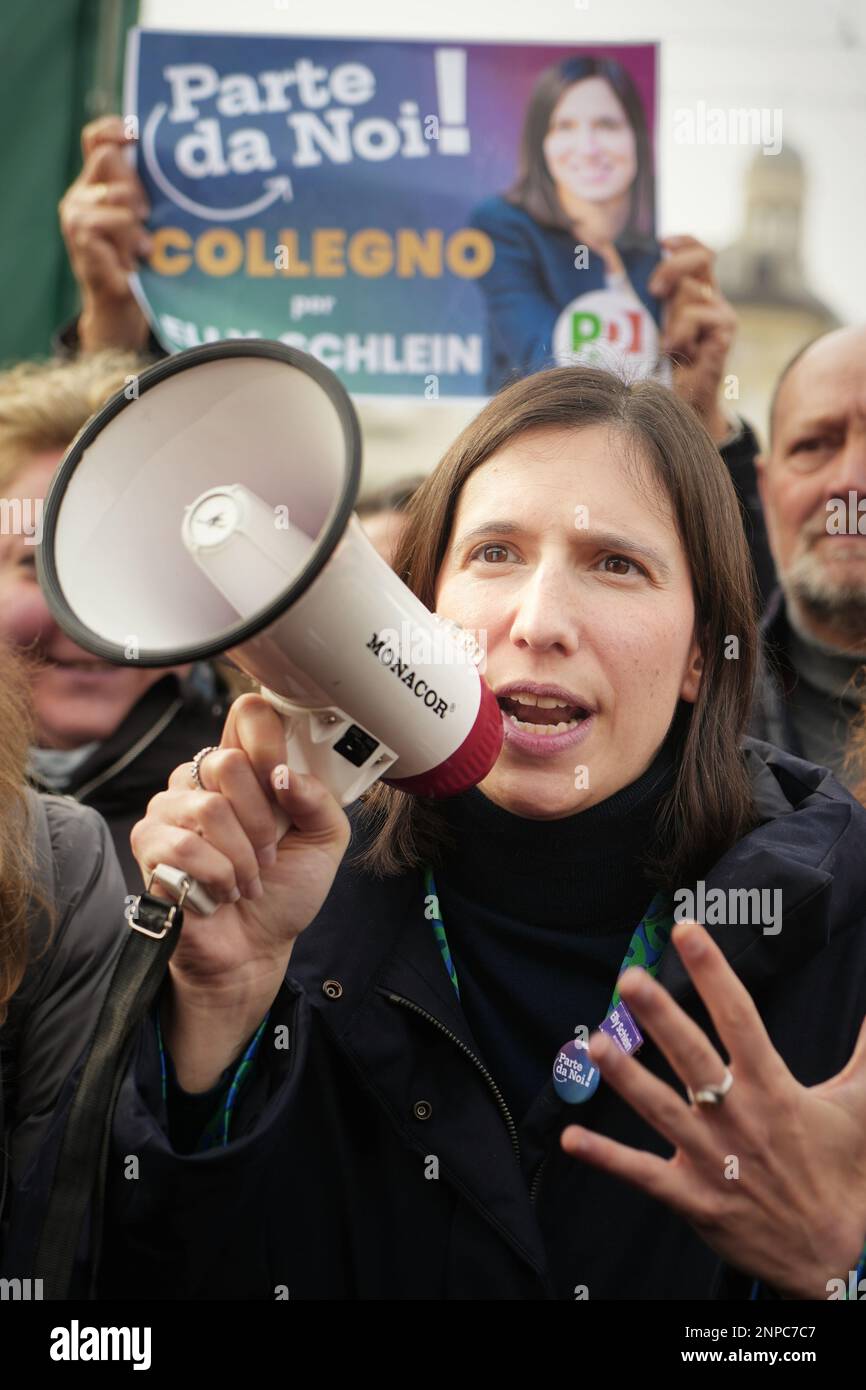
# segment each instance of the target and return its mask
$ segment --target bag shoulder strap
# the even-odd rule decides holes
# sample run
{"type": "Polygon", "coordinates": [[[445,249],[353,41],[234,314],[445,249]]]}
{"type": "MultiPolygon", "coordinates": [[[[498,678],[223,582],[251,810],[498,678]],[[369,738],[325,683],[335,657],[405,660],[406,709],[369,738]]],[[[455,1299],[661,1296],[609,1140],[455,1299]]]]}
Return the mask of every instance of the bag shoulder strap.
{"type": "MultiPolygon", "coordinates": [[[[56,902],[55,860],[47,811],[43,798],[33,788],[27,788],[26,802],[34,849],[35,869],[43,901],[32,904],[28,910],[28,971],[34,968],[30,963],[34,948],[34,927],[38,938],[49,932],[49,921],[45,915],[46,907],[53,912],[56,902]]],[[[23,981],[10,1001],[7,1019],[0,1031],[0,1221],[2,1221],[11,1165],[11,1151],[6,1130],[3,1064],[5,1051],[13,1076],[17,1070],[20,1027],[16,997],[19,1001],[23,981]]]]}
{"type": "Polygon", "coordinates": [[[104,1187],[113,1116],[119,1090],[134,1044],[137,1030],[153,1004],[182,930],[183,914],[181,907],[143,892],[131,905],[126,917],[132,929],[118,958],[68,1110],[34,1263],[34,1273],[43,1280],[43,1297],[47,1300],[67,1299],[87,1207],[94,1200],[94,1257],[92,1287],[98,1265],[104,1187]]]}

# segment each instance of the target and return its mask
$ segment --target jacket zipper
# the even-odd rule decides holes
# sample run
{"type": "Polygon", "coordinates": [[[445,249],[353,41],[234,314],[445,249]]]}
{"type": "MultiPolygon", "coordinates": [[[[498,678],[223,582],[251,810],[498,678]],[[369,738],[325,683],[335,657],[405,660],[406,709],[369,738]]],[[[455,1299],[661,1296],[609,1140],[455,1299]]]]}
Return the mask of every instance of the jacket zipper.
{"type": "Polygon", "coordinates": [[[541,1176],[549,1155],[545,1154],[540,1163],[536,1169],[532,1179],[530,1190],[530,1203],[534,1205],[537,1197],[541,1176]]]}
{"type": "Polygon", "coordinates": [[[178,698],[172,704],[137,741],[107,768],[77,789],[66,794],[83,804],[86,797],[134,761],[164,730],[173,720],[183,706],[183,698],[178,698]]]}
{"type": "Polygon", "coordinates": [[[431,1014],[413,1002],[388,990],[381,990],[390,1001],[404,1006],[427,1020],[454,1043],[475,1066],[484,1078],[494,1097],[505,1122],[518,1163],[522,1163],[517,1129],[503,1097],[492,1076],[482,1062],[461,1039],[431,1014]]]}

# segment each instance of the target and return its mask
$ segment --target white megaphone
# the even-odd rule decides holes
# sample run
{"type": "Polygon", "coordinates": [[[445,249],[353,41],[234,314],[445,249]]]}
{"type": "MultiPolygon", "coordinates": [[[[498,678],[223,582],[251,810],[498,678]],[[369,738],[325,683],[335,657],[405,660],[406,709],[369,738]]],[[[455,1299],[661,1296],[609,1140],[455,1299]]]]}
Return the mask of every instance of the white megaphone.
{"type": "MultiPolygon", "coordinates": [[[[238,340],[187,350],[146,370],[91,419],[63,458],[45,501],[37,563],[42,590],[59,625],[79,646],[111,662],[149,667],[175,666],[224,653],[256,682],[285,720],[287,766],[317,776],[345,806],[382,776],[394,788],[431,797],[452,796],[482,781],[496,761],[502,742],[502,713],[478,669],[478,652],[460,629],[429,611],[378,555],[353,512],[360,475],[360,431],[350,399],[334,374],[312,357],[274,342],[238,340]]],[[[213,901],[196,886],[186,895],[195,910],[214,910],[213,901]]],[[[177,869],[159,865],[154,874],[175,890],[182,876],[177,869]]]]}

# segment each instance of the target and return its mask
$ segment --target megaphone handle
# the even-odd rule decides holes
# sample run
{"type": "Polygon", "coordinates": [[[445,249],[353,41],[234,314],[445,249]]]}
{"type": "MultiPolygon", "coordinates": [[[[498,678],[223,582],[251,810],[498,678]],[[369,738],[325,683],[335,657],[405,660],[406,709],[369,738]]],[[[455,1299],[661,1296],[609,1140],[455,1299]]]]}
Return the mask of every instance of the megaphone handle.
{"type": "Polygon", "coordinates": [[[283,718],[286,735],[286,763],[290,770],[303,774],[311,774],[326,786],[341,806],[348,806],[387,772],[397,759],[397,753],[377,737],[357,725],[350,714],[336,705],[314,708],[296,705],[263,686],[260,692],[283,718]]]}

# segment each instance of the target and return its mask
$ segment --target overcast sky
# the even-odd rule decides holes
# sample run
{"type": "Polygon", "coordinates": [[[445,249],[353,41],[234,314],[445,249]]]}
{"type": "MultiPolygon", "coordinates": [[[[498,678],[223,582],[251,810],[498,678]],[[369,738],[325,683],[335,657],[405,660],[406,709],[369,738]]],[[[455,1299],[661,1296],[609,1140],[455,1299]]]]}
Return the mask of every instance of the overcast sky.
{"type": "Polygon", "coordinates": [[[142,24],[155,28],[205,29],[214,32],[279,32],[315,35],[556,41],[655,40],[661,41],[660,233],[690,232],[718,248],[736,236],[742,216],[742,171],[755,151],[743,146],[687,146],[673,140],[674,111],[704,102],[709,106],[781,109],[783,142],[797,148],[806,161],[808,181],[803,245],[808,284],[846,321],[866,321],[866,0],[615,0],[362,0],[202,0],[141,0],[142,24]]]}

